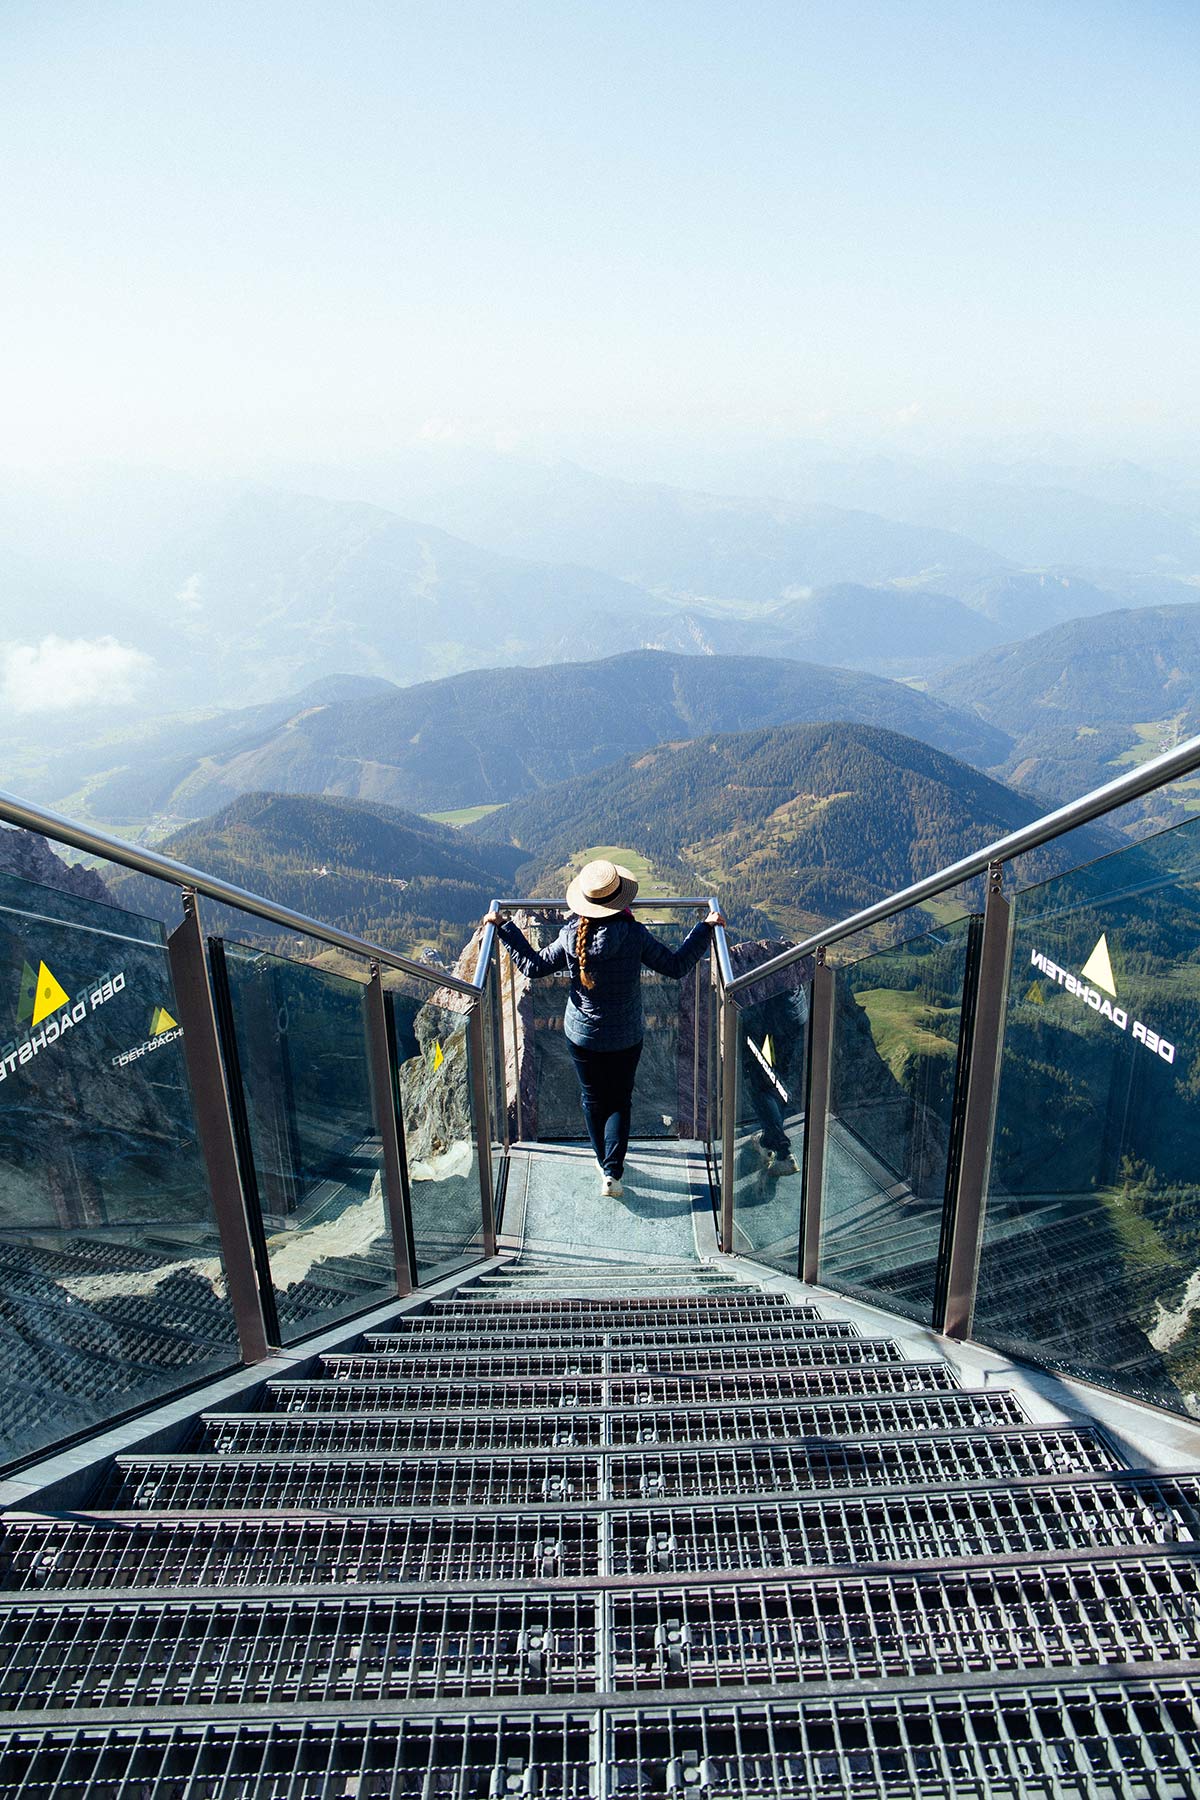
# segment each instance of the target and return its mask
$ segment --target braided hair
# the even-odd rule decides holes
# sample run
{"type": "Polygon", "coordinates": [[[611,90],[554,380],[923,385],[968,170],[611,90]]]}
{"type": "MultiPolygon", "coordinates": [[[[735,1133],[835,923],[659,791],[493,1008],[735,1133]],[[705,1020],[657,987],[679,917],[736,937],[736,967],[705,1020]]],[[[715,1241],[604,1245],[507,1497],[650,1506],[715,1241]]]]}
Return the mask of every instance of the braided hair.
{"type": "Polygon", "coordinates": [[[579,981],[584,988],[590,990],[595,987],[595,979],[587,966],[587,955],[590,920],[586,917],[580,916],[576,932],[575,952],[579,965],[579,981]]]}

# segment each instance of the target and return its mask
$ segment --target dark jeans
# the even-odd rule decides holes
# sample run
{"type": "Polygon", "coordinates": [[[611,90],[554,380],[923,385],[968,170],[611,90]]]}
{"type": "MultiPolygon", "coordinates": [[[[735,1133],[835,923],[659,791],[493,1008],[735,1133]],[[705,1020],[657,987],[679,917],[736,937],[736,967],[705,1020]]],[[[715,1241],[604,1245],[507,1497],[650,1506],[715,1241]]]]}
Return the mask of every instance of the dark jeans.
{"type": "Polygon", "coordinates": [[[580,1084],[582,1109],[594,1152],[606,1175],[616,1179],[621,1178],[629,1142],[633,1089],[642,1043],[617,1051],[596,1051],[579,1046],[567,1039],[580,1084]]]}
{"type": "Polygon", "coordinates": [[[744,1090],[748,1097],[751,1108],[760,1126],[760,1138],[764,1148],[782,1156],[790,1154],[790,1141],[785,1129],[785,1116],[778,1092],[754,1059],[743,1059],[744,1090]]]}

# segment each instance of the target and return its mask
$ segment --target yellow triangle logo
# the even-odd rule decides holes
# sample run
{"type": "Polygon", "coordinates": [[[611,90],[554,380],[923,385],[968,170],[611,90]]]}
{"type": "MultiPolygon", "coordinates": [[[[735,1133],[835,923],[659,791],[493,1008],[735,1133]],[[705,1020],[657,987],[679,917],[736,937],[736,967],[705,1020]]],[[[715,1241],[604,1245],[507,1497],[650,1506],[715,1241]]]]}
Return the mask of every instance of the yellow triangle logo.
{"type": "Polygon", "coordinates": [[[156,1036],[177,1028],[177,1022],[167,1010],[160,1006],[155,1009],[152,1019],[150,1031],[152,1036],[156,1036]]]}
{"type": "Polygon", "coordinates": [[[763,1051],[764,1059],[771,1068],[774,1068],[776,1062],[774,1045],[771,1036],[767,1034],[763,1041],[763,1051]]]}
{"type": "Polygon", "coordinates": [[[1045,1005],[1045,997],[1040,983],[1035,981],[1029,989],[1026,995],[1026,1001],[1039,1005],[1045,1005]]]}
{"type": "Polygon", "coordinates": [[[1085,978],[1115,998],[1117,993],[1105,933],[1099,939],[1088,960],[1083,966],[1082,973],[1085,978]]]}
{"type": "Polygon", "coordinates": [[[432,1071],[435,1072],[441,1067],[445,1059],[443,1049],[440,1041],[435,1041],[432,1059],[432,1071]]]}
{"type": "Polygon", "coordinates": [[[69,1003],[69,996],[45,964],[41,961],[36,979],[32,1024],[35,1028],[48,1017],[69,1003]]]}

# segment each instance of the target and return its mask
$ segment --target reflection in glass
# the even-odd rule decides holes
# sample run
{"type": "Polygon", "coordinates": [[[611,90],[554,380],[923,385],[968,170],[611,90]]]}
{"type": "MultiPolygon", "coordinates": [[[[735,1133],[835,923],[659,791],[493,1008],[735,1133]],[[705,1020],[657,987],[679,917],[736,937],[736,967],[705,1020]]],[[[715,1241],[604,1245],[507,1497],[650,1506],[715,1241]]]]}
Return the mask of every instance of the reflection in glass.
{"type": "Polygon", "coordinates": [[[820,1280],[858,1292],[932,1325],[970,923],[965,917],[897,946],[839,967],[834,974],[834,1027],[830,1111],[821,1224],[820,1280]]]}
{"type": "Polygon", "coordinates": [[[974,1327],[976,1337],[1163,1405],[1200,1414],[1200,821],[1195,821],[1016,896],[1002,1066],[974,1327]]]}
{"type": "Polygon", "coordinates": [[[439,998],[427,1000],[413,982],[403,994],[392,995],[401,1063],[400,1078],[417,1277],[426,1283],[483,1255],[480,1177],[470,1075],[467,1001],[443,988],[432,990],[439,998]]]}
{"type": "Polygon", "coordinates": [[[812,959],[808,958],[742,991],[735,1002],[738,1028],[734,1193],[735,1249],[795,1275],[799,1265],[804,1134],[804,1091],[812,959]]]}
{"type": "Polygon", "coordinates": [[[366,1040],[363,983],[261,951],[226,943],[224,956],[258,1200],[262,1213],[282,1342],[289,1342],[396,1293],[395,1264],[382,1188],[381,1149],[373,1113],[366,1040]]]}
{"type": "Polygon", "coordinates": [[[215,1224],[195,1133],[180,1030],[162,928],[154,921],[0,872],[0,1339],[6,1375],[0,1390],[0,1460],[10,1461],[236,1363],[238,1352],[215,1224]]]}
{"type": "Polygon", "coordinates": [[[482,1000],[483,1039],[492,1142],[492,1180],[493,1196],[501,1195],[501,1180],[505,1155],[504,1132],[507,1111],[507,1096],[505,1082],[504,1048],[500,1025],[501,1013],[498,996],[498,982],[494,969],[482,1000]]]}

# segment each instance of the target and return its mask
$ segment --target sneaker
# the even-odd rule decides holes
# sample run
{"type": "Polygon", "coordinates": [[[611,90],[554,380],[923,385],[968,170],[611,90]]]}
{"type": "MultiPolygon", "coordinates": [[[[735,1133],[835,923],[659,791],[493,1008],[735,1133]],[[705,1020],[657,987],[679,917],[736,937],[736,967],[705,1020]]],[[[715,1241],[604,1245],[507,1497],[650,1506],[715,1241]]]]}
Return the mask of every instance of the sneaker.
{"type": "Polygon", "coordinates": [[[620,1198],[623,1194],[623,1187],[621,1182],[618,1178],[607,1175],[603,1175],[601,1183],[601,1196],[607,1198],[620,1198]]]}
{"type": "Polygon", "coordinates": [[[794,1156],[790,1153],[770,1152],[768,1162],[767,1173],[773,1176],[783,1176],[794,1175],[799,1172],[799,1166],[794,1156]]]}

